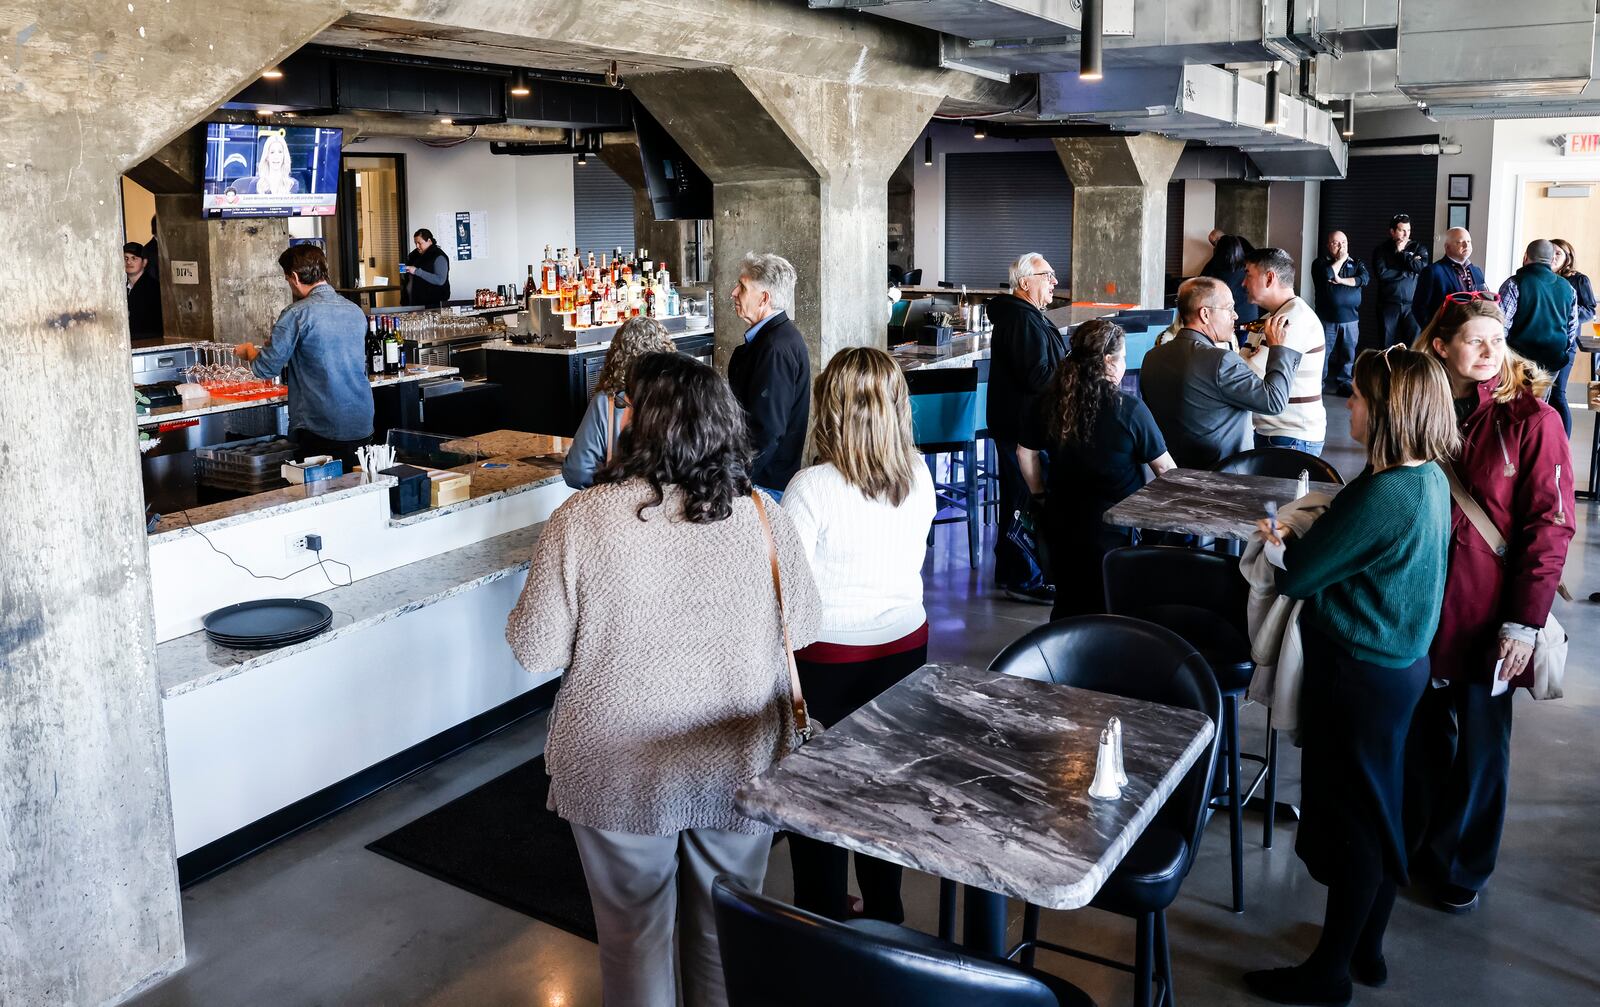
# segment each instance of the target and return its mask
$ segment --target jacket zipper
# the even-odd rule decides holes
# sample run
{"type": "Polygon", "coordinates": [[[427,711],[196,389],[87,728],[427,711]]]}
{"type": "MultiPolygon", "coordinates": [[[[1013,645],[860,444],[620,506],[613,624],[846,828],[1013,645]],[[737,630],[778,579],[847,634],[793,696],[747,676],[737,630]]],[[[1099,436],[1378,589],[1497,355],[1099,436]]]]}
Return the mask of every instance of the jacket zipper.
{"type": "Polygon", "coordinates": [[[1504,463],[1503,474],[1507,479],[1516,476],[1516,467],[1510,460],[1503,434],[1502,423],[1496,419],[1495,428],[1504,463]]]}
{"type": "Polygon", "coordinates": [[[1567,524],[1564,512],[1564,501],[1561,491],[1561,483],[1562,467],[1558,463],[1555,467],[1556,513],[1553,520],[1556,525],[1561,526],[1567,524]]]}

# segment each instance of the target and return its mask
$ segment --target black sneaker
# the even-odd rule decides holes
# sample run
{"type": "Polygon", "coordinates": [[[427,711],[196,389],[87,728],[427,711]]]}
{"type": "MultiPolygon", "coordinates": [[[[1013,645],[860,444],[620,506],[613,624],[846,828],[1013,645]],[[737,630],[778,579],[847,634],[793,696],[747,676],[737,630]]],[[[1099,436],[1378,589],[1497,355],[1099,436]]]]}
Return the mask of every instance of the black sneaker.
{"type": "Polygon", "coordinates": [[[1053,605],[1055,601],[1055,586],[1046,584],[1042,584],[1034,587],[1005,587],[1001,589],[1007,598],[1021,602],[1040,605],[1053,605]]]}
{"type": "Polygon", "coordinates": [[[1448,884],[1440,886],[1435,895],[1435,902],[1438,908],[1448,913],[1455,914],[1469,913],[1475,909],[1479,900],[1479,893],[1469,888],[1448,884]]]}
{"type": "Polygon", "coordinates": [[[1374,959],[1364,961],[1358,957],[1352,960],[1350,969],[1353,980],[1366,986],[1379,989],[1388,983],[1388,972],[1385,958],[1381,955],[1374,959]]]}

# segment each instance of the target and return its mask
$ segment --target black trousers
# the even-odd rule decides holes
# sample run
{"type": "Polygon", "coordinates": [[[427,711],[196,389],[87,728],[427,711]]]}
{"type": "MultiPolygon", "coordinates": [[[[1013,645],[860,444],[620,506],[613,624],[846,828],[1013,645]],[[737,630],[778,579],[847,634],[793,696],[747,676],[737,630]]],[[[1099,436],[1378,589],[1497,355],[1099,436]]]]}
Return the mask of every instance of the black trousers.
{"type": "MultiPolygon", "coordinates": [[[[927,648],[925,644],[907,652],[856,663],[816,663],[796,659],[808,710],[826,728],[840,721],[926,663],[927,648]]],[[[849,851],[793,833],[789,834],[796,907],[841,921],[849,917],[848,869],[849,851]]],[[[866,917],[899,924],[905,917],[901,896],[902,867],[856,852],[854,859],[866,917]]]]}
{"type": "Polygon", "coordinates": [[[322,437],[303,428],[296,428],[290,436],[300,451],[300,460],[309,455],[327,454],[343,462],[345,475],[351,473],[356,465],[356,449],[372,442],[371,436],[355,440],[345,441],[334,440],[322,437]]]}
{"type": "Polygon", "coordinates": [[[1381,302],[1379,308],[1384,338],[1384,348],[1400,343],[1410,346],[1420,333],[1410,302],[1381,302]]]}
{"type": "Polygon", "coordinates": [[[1013,522],[1015,512],[1025,506],[1031,497],[1016,456],[1017,442],[996,440],[999,498],[999,510],[995,543],[995,576],[998,586],[1015,588],[1034,587],[1044,582],[1044,576],[1033,559],[1011,541],[1008,534],[1013,522]]]}
{"type": "Polygon", "coordinates": [[[1443,688],[1427,690],[1415,714],[1408,742],[1406,821],[1407,838],[1419,871],[1446,883],[1477,891],[1485,886],[1495,867],[1506,816],[1514,691],[1491,698],[1489,684],[1454,682],[1443,688]]]}

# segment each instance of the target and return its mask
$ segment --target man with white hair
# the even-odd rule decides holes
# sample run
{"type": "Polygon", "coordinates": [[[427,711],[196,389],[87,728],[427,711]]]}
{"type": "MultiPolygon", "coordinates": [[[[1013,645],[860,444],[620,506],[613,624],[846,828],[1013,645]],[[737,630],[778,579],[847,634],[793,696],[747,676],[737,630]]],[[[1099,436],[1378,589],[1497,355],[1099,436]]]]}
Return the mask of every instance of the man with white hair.
{"type": "Polygon", "coordinates": [[[996,296],[987,302],[986,311],[993,328],[991,340],[991,364],[986,423],[997,448],[1000,501],[995,549],[997,585],[1012,599],[1034,603],[1054,604],[1054,592],[1032,557],[1010,540],[1008,533],[1015,515],[1031,499],[1022,464],[1035,465],[1037,452],[1018,446],[1022,443],[1042,443],[1042,418],[1040,403],[1058,363],[1067,353],[1067,340],[1042,311],[1052,300],[1057,280],[1053,267],[1038,253],[1026,253],[1013,262],[1008,273],[1012,294],[996,296]]]}
{"type": "Polygon", "coordinates": [[[1471,234],[1464,228],[1452,228],[1446,232],[1444,255],[1419,275],[1413,302],[1413,313],[1419,329],[1425,331],[1449,295],[1488,289],[1481,268],[1471,262],[1473,244],[1471,234]]]}
{"type": "Polygon", "coordinates": [[[744,339],[731,356],[727,375],[730,386],[748,416],[750,436],[755,452],[748,472],[753,483],[779,498],[801,464],[808,424],[811,380],[809,352],[800,331],[790,319],[797,276],[794,265],[779,255],[750,253],[742,259],[740,277],[731,294],[735,314],[748,326],[744,339]]]}

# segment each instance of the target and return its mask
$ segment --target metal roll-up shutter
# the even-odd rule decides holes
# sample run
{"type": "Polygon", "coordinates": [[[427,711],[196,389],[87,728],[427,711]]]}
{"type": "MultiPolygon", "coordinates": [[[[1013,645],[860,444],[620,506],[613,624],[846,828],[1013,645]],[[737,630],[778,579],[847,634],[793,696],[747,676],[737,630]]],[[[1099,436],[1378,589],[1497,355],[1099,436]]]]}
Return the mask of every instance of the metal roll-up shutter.
{"type": "MultiPolygon", "coordinates": [[[[1429,246],[1430,256],[1437,259],[1443,249],[1433,247],[1439,157],[1432,155],[1400,155],[1396,156],[1350,156],[1345,179],[1322,182],[1318,233],[1315,243],[1318,255],[1324,254],[1327,234],[1335,230],[1343,231],[1349,242],[1351,255],[1371,267],[1372,251],[1388,237],[1388,223],[1395,214],[1405,213],[1411,216],[1413,239],[1429,246]]],[[[1360,344],[1363,348],[1381,346],[1383,335],[1370,285],[1362,305],[1360,344]]],[[[1438,135],[1378,139],[1367,143],[1384,146],[1438,143],[1438,135]]],[[[1301,269],[1309,268],[1309,263],[1300,264],[1301,269]]]]}
{"type": "Polygon", "coordinates": [[[1167,193],[1166,222],[1165,273],[1170,278],[1181,277],[1183,273],[1184,223],[1186,186],[1184,180],[1174,180],[1169,183],[1167,193]]]}
{"type": "Polygon", "coordinates": [[[1067,288],[1071,269],[1073,188],[1059,157],[1054,151],[998,152],[947,154],[945,161],[946,224],[944,281],[976,287],[995,287],[1007,284],[1009,264],[1018,256],[1029,251],[1042,253],[1056,271],[1063,292],[1067,288]]]}
{"type": "Polygon", "coordinates": [[[592,156],[584,166],[573,161],[575,223],[576,246],[579,250],[603,252],[616,248],[634,249],[634,201],[632,188],[608,166],[592,156]]]}

